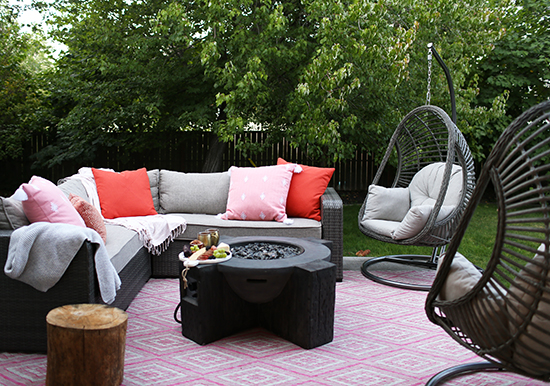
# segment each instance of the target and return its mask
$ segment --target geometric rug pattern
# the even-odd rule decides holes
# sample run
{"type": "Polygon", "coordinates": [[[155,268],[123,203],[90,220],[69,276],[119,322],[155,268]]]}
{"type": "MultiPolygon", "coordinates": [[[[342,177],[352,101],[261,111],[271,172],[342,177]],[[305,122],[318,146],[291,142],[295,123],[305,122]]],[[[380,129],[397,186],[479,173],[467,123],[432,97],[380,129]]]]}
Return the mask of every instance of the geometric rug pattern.
{"type": "MultiPolygon", "coordinates": [[[[178,385],[217,386],[246,385],[279,386],[291,385],[310,386],[359,385],[363,386],[422,385],[438,372],[456,364],[480,361],[475,355],[455,342],[439,328],[428,321],[424,312],[425,292],[405,290],[381,285],[364,278],[359,271],[344,271],[344,280],[336,285],[336,299],[334,339],[331,343],[309,350],[305,350],[262,329],[251,330],[202,346],[182,336],[181,327],[172,317],[179,300],[179,283],[177,279],[150,279],[127,310],[129,316],[123,386],[173,386],[178,385]]],[[[0,385],[45,385],[47,355],[10,353],[0,353],[0,385]]],[[[477,373],[451,380],[447,385],[496,385],[535,386],[548,384],[508,373],[477,373]]]]}

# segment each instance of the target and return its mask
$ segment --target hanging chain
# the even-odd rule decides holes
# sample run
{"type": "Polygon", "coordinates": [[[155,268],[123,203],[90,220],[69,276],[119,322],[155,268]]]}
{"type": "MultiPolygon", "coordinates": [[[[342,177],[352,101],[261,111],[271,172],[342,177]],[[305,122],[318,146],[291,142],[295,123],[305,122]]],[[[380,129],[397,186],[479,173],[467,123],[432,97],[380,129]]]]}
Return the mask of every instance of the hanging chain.
{"type": "Polygon", "coordinates": [[[426,105],[430,105],[431,95],[431,79],[432,59],[432,52],[431,48],[433,43],[429,43],[431,44],[428,44],[428,65],[427,86],[426,105]]]}

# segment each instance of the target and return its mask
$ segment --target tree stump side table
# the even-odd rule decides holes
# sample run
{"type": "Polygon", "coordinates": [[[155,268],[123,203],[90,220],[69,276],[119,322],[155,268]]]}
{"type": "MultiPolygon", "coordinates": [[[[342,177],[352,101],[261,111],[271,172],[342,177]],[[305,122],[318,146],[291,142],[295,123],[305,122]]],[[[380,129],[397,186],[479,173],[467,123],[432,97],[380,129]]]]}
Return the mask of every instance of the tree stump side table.
{"type": "Polygon", "coordinates": [[[46,386],[75,385],[99,385],[103,386],[120,385],[123,381],[125,346],[128,314],[117,308],[100,304],[79,304],[63,306],[53,309],[47,315],[47,369],[46,386]]]}

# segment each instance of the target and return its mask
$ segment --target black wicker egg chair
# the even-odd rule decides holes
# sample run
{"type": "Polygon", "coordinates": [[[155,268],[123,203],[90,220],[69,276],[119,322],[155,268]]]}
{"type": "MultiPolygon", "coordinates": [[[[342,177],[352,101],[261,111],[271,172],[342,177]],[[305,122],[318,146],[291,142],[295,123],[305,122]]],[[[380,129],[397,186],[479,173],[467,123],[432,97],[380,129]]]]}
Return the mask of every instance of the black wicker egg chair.
{"type": "Polygon", "coordinates": [[[427,298],[425,308],[429,320],[440,326],[458,342],[487,361],[485,362],[457,366],[439,373],[427,383],[431,386],[436,385],[456,376],[484,370],[498,370],[518,373],[539,380],[550,381],[550,100],[529,109],[519,117],[504,131],[484,164],[476,188],[444,256],[440,261],[436,277],[427,298]],[[486,189],[491,182],[494,188],[498,207],[498,221],[493,250],[487,265],[481,273],[464,256],[457,252],[469,222],[486,189]]]}
{"type": "MultiPolygon", "coordinates": [[[[439,107],[427,104],[411,111],[399,124],[393,135],[358,215],[358,227],[366,235],[377,240],[400,245],[432,247],[432,255],[396,255],[371,258],[363,263],[361,269],[363,276],[380,283],[400,288],[429,291],[431,284],[397,281],[385,276],[379,268],[389,263],[404,267],[414,266],[410,270],[430,270],[432,281],[437,265],[437,258],[443,251],[453,235],[475,185],[474,165],[469,147],[462,134],[448,114],[439,107]],[[392,168],[390,164],[393,159],[397,160],[395,177],[389,189],[380,187],[380,181],[386,171],[392,168]],[[417,194],[419,190],[427,195],[425,200],[414,196],[413,189],[417,194]],[[437,172],[432,169],[437,165],[437,172]]],[[[446,73],[450,90],[454,121],[456,114],[452,84],[447,68],[433,47],[429,45],[430,53],[433,52],[446,73]]]]}

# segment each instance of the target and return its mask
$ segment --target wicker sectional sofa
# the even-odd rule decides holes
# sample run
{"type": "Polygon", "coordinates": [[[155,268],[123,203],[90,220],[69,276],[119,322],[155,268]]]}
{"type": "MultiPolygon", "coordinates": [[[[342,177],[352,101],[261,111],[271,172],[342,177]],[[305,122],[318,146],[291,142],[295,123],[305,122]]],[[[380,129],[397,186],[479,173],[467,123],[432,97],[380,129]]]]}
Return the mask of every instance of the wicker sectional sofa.
{"type": "MultiPolygon", "coordinates": [[[[141,242],[136,232],[117,225],[107,225],[107,239],[105,246],[113,264],[119,274],[122,284],[112,305],[125,310],[150,277],[178,277],[181,265],[178,256],[184,245],[196,237],[197,233],[207,228],[217,227],[223,236],[276,236],[325,239],[333,242],[331,260],[337,267],[337,280],[342,280],[343,244],[343,208],[341,199],[334,189],[328,188],[320,198],[321,221],[304,218],[294,218],[291,225],[273,221],[254,221],[222,220],[215,214],[226,205],[229,178],[227,173],[183,173],[159,169],[147,171],[155,208],[159,214],[177,214],[183,216],[187,223],[185,232],[175,239],[161,255],[151,255],[141,242]]],[[[9,278],[3,272],[0,277],[0,352],[45,352],[47,343],[45,315],[52,309],[65,304],[88,303],[102,303],[95,271],[93,245],[85,242],[58,283],[46,292],[41,292],[22,282],[9,278]]],[[[82,182],[76,179],[63,179],[57,185],[67,196],[72,193],[89,200],[82,182]]],[[[3,268],[7,259],[10,236],[13,230],[0,230],[0,263],[3,268]]],[[[1,208],[7,214],[7,200],[3,199],[1,208]]]]}

